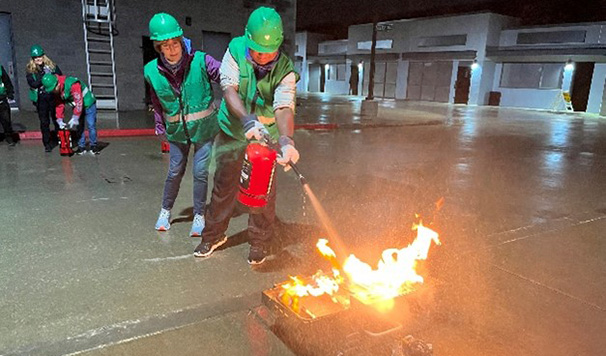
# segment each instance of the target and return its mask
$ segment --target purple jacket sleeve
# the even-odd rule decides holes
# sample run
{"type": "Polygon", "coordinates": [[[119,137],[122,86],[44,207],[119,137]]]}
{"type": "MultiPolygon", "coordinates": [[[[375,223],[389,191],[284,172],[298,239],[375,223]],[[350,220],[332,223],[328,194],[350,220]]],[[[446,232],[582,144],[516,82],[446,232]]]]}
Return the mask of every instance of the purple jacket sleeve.
{"type": "Polygon", "coordinates": [[[221,62],[215,59],[211,56],[207,54],[206,53],[205,60],[206,68],[210,81],[220,84],[220,70],[221,62]]]}
{"type": "Polygon", "coordinates": [[[164,135],[166,130],[164,120],[163,113],[163,109],[154,89],[150,85],[150,93],[152,104],[154,110],[155,130],[157,135],[164,135]]]}

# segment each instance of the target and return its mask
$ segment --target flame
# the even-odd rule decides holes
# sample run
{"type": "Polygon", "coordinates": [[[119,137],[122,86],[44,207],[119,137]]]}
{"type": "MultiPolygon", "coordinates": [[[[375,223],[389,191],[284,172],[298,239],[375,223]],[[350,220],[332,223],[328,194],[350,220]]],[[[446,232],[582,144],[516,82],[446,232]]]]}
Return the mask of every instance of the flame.
{"type": "Polygon", "coordinates": [[[328,246],[328,240],[326,239],[319,239],[316,245],[320,253],[324,256],[328,258],[329,257],[336,258],[336,255],[334,251],[329,247],[328,246]]]}
{"type": "Polygon", "coordinates": [[[299,302],[300,298],[308,296],[318,297],[325,294],[331,296],[333,302],[340,302],[335,296],[339,289],[339,285],[344,282],[338,269],[333,269],[333,274],[332,276],[324,274],[321,270],[317,272],[311,278],[313,283],[305,283],[301,277],[290,277],[291,281],[285,283],[281,286],[285,291],[281,296],[281,300],[283,304],[291,307],[297,314],[300,310],[299,302]]]}
{"type": "Polygon", "coordinates": [[[318,251],[332,264],[332,275],[319,271],[311,277],[311,281],[307,283],[300,277],[291,277],[290,281],[283,284],[282,302],[292,308],[295,312],[299,312],[299,299],[305,297],[317,297],[328,294],[334,302],[343,302],[342,298],[335,297],[342,287],[358,300],[365,304],[371,305],[382,311],[390,310],[393,306],[395,297],[415,291],[416,285],[424,282],[424,278],[416,272],[417,261],[427,259],[429,249],[433,243],[437,245],[441,244],[438,233],[420,224],[412,226],[418,232],[414,241],[406,247],[401,249],[391,248],[383,251],[375,269],[352,254],[347,257],[342,267],[338,263],[335,252],[328,246],[328,240],[320,239],[316,245],[318,251]]]}
{"type": "Polygon", "coordinates": [[[413,227],[417,232],[417,237],[410,245],[402,249],[387,249],[383,251],[381,260],[378,262],[377,269],[373,269],[367,264],[360,260],[353,254],[348,257],[343,265],[343,269],[348,278],[350,291],[357,299],[366,304],[377,305],[378,309],[387,310],[393,306],[393,298],[412,292],[415,284],[423,283],[425,279],[416,272],[417,260],[426,260],[432,241],[437,245],[441,245],[436,232],[420,224],[413,227]]]}

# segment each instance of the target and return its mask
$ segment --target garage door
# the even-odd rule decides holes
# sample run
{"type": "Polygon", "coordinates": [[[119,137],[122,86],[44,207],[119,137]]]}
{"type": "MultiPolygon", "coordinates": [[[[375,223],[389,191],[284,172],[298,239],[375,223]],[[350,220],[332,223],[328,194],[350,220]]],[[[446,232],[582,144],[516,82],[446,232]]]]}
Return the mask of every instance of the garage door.
{"type": "Polygon", "coordinates": [[[412,100],[416,100],[442,102],[448,102],[450,95],[453,62],[442,61],[437,62],[410,62],[409,71],[407,93],[407,99],[412,100]]]}
{"type": "MultiPolygon", "coordinates": [[[[395,98],[397,71],[397,62],[393,61],[389,61],[385,62],[376,62],[375,65],[374,90],[374,96],[380,98],[395,98]]],[[[368,62],[364,64],[364,73],[363,92],[364,96],[368,96],[368,76],[370,67],[368,62]]]]}

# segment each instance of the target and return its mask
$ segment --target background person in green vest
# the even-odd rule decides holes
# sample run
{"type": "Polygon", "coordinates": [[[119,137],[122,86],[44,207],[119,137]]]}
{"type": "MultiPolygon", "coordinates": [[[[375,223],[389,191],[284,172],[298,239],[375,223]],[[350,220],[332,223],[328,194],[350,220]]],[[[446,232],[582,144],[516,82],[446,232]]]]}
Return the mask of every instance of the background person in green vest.
{"type": "Polygon", "coordinates": [[[29,93],[30,99],[36,108],[39,118],[43,144],[45,148],[45,152],[51,152],[53,147],[57,141],[57,132],[59,128],[56,120],[55,109],[55,100],[53,94],[46,91],[42,84],[42,78],[46,73],[62,75],[62,73],[58,66],[47,56],[41,46],[37,45],[33,45],[30,49],[31,58],[26,67],[26,78],[30,88],[29,93]],[[51,118],[54,124],[55,132],[51,133],[50,128],[51,118]]]}
{"type": "Polygon", "coordinates": [[[193,211],[194,215],[190,236],[200,237],[205,223],[204,217],[206,206],[208,179],[208,170],[214,138],[218,132],[217,111],[213,102],[213,96],[210,80],[218,83],[220,63],[209,55],[199,51],[188,51],[183,40],[183,31],[174,17],[165,13],[158,13],[151,18],[149,25],[150,37],[154,42],[154,47],[161,57],[146,64],[144,71],[145,79],[151,87],[150,94],[155,116],[155,133],[170,143],[170,163],[165,183],[161,210],[155,226],[156,230],[165,231],[170,228],[170,213],[179,191],[181,181],[185,172],[190,148],[194,146],[193,161],[193,211]]]}
{"type": "MultiPolygon", "coordinates": [[[[293,140],[296,85],[298,77],[291,60],[278,50],[283,40],[282,20],[275,10],[265,7],[260,7],[251,13],[243,36],[235,38],[231,41],[222,62],[221,71],[221,84],[224,94],[218,117],[221,130],[216,141],[216,152],[217,168],[206,227],[203,232],[203,241],[194,251],[195,257],[208,257],[217,248],[226,242],[225,232],[236,205],[236,197],[245,148],[250,140],[261,140],[263,135],[270,135],[282,146],[278,163],[285,165],[290,161],[297,163],[299,156],[293,140]]],[[[252,265],[263,263],[266,258],[269,242],[273,235],[273,228],[275,217],[275,178],[267,206],[258,214],[250,214],[248,232],[250,247],[248,262],[252,265]]]]}
{"type": "Polygon", "coordinates": [[[86,153],[86,138],[84,132],[85,122],[89,132],[90,152],[95,155],[99,155],[100,151],[97,145],[97,141],[96,118],[97,114],[96,105],[96,99],[93,94],[84,83],[77,78],[58,75],[48,73],[43,76],[42,83],[46,91],[53,94],[55,98],[56,108],[56,114],[58,125],[62,129],[68,126],[70,130],[76,132],[76,138],[78,142],[78,147],[73,153],[80,155],[86,153]],[[65,109],[65,104],[72,106],[72,116],[67,125],[64,123],[65,109]]]}
{"type": "Polygon", "coordinates": [[[3,129],[4,135],[6,141],[10,147],[15,146],[15,142],[13,138],[14,133],[12,128],[10,104],[9,104],[8,100],[14,100],[14,89],[12,83],[8,74],[2,65],[0,67],[0,78],[1,76],[0,85],[0,123],[3,129]]]}

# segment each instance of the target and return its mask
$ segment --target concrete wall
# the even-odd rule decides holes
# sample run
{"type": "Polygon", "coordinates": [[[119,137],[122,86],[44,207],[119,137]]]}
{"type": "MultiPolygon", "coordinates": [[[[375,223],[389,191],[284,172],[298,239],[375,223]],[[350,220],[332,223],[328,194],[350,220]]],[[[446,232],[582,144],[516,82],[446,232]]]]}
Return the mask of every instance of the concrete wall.
{"type": "MultiPolygon", "coordinates": [[[[143,70],[142,36],[148,36],[148,21],[156,12],[167,12],[175,16],[182,26],[186,36],[192,39],[194,47],[198,49],[202,47],[202,31],[228,32],[233,36],[242,36],[249,13],[260,5],[274,7],[282,15],[285,32],[284,51],[292,56],[295,48],[295,25],[296,0],[231,0],[215,1],[207,0],[199,1],[175,0],[168,2],[152,2],[144,0],[116,1],[116,27],[120,33],[115,38],[115,50],[119,105],[120,110],[144,109],[145,90],[142,72],[143,70]],[[185,22],[186,15],[192,18],[192,26],[186,26],[185,22]]],[[[49,56],[59,65],[63,72],[86,80],[87,74],[81,2],[74,0],[26,0],[14,1],[5,0],[0,3],[0,11],[8,12],[12,14],[17,76],[20,89],[20,109],[33,110],[33,106],[29,103],[24,69],[29,59],[29,49],[32,44],[40,44],[49,56]]]]}
{"type": "Polygon", "coordinates": [[[486,59],[486,51],[487,47],[498,46],[501,38],[501,34],[504,28],[517,24],[518,20],[508,17],[492,14],[485,18],[485,22],[486,36],[480,39],[478,43],[476,60],[477,60],[478,67],[472,70],[472,78],[470,91],[469,104],[476,105],[484,105],[488,104],[489,94],[494,85],[493,81],[496,68],[496,63],[486,59]]]}
{"type": "Polygon", "coordinates": [[[323,65],[323,69],[325,72],[325,79],[326,77],[325,86],[325,92],[328,93],[340,95],[345,95],[349,94],[349,80],[351,73],[351,60],[344,60],[345,68],[345,80],[340,80],[328,79],[329,77],[327,68],[323,65]]]}
{"type": "Polygon", "coordinates": [[[521,45],[517,45],[517,38],[519,33],[553,32],[582,30],[586,31],[585,44],[602,44],[606,43],[606,38],[603,33],[606,33],[606,23],[590,23],[586,24],[546,26],[524,28],[507,30],[502,32],[500,42],[500,46],[504,47],[513,46],[529,46],[533,47],[542,46],[551,46],[554,44],[543,44],[521,45]]]}
{"type": "MultiPolygon", "coordinates": [[[[513,18],[487,13],[482,13],[447,17],[425,18],[409,20],[403,20],[388,22],[393,25],[391,31],[377,33],[377,40],[393,40],[393,49],[380,49],[380,53],[432,52],[455,51],[466,51],[471,50],[480,51],[485,50],[486,43],[498,44],[499,37],[501,28],[517,22],[513,18]],[[420,44],[421,38],[436,36],[446,36],[449,35],[467,35],[467,40],[465,45],[425,47],[420,44]]],[[[348,35],[348,55],[369,53],[369,50],[361,50],[357,48],[357,43],[372,40],[372,24],[349,26],[348,35]]]]}
{"type": "Polygon", "coordinates": [[[603,112],[605,108],[606,104],[603,99],[606,94],[606,63],[596,63],[595,65],[587,108],[587,112],[599,114],[603,112]]]}
{"type": "MultiPolygon", "coordinates": [[[[492,89],[492,81],[496,63],[485,62],[486,47],[499,45],[500,35],[502,30],[517,23],[516,19],[509,17],[487,13],[481,13],[457,16],[393,21],[391,31],[377,33],[377,40],[393,40],[393,45],[391,49],[378,49],[376,53],[432,53],[447,52],[456,60],[457,56],[456,52],[467,53],[474,50],[479,66],[472,74],[469,101],[470,105],[481,105],[487,103],[488,94],[492,89]],[[447,36],[450,35],[465,35],[467,42],[463,45],[425,47],[421,43],[424,38],[431,37],[447,36]]],[[[358,49],[358,43],[372,40],[372,24],[364,24],[362,25],[350,26],[348,33],[349,37],[348,50],[348,55],[363,54],[369,54],[369,50],[358,49]]],[[[399,64],[396,91],[396,98],[405,98],[406,94],[408,65],[399,64]]],[[[457,70],[453,70],[451,81],[456,81],[457,70]]],[[[454,85],[449,96],[452,102],[454,95],[454,85]]]]}
{"type": "Polygon", "coordinates": [[[328,93],[340,95],[347,95],[349,92],[349,84],[347,81],[327,80],[325,86],[325,91],[328,93]]]}
{"type": "Polygon", "coordinates": [[[501,93],[501,106],[512,107],[543,109],[549,110],[554,109],[554,103],[558,103],[556,109],[563,110],[563,102],[561,101],[562,91],[570,91],[573,75],[573,71],[567,70],[563,71],[562,85],[562,89],[532,89],[506,88],[500,87],[500,82],[503,64],[500,63],[496,65],[494,75],[494,83],[493,90],[501,93]]]}
{"type": "Polygon", "coordinates": [[[87,78],[86,62],[82,21],[81,3],[77,1],[53,0],[45,0],[43,6],[40,1],[28,0],[0,2],[0,11],[11,12],[14,40],[14,46],[16,62],[14,66],[17,84],[20,88],[19,97],[19,108],[27,110],[35,110],[28,97],[28,86],[25,76],[25,67],[30,59],[30,46],[37,43],[42,46],[49,57],[56,62],[64,73],[82,78],[87,78]]]}
{"type": "Polygon", "coordinates": [[[319,43],[318,48],[318,54],[325,55],[346,54],[348,49],[348,40],[338,40],[336,41],[326,41],[319,43]]]}

